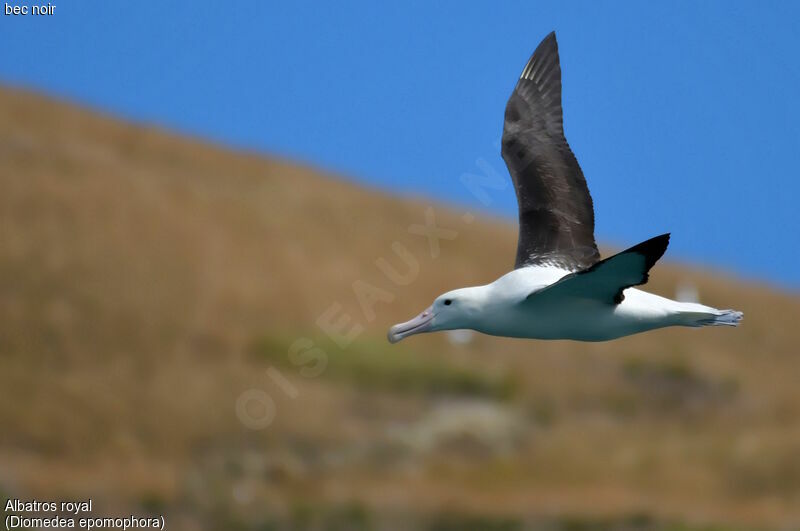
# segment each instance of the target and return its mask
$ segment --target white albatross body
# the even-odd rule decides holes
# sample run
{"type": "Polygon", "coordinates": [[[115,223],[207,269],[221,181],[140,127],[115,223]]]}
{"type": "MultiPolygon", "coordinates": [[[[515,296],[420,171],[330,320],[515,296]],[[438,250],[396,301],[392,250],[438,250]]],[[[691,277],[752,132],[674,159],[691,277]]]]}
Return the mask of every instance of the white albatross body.
{"type": "Polygon", "coordinates": [[[430,307],[408,322],[398,324],[389,329],[388,340],[393,343],[417,333],[466,328],[497,336],[554,340],[604,341],[668,326],[737,326],[743,313],[732,310],[720,310],[700,304],[675,301],[634,288],[647,282],[650,270],[664,253],[669,242],[669,233],[655,237],[601,261],[594,238],[594,213],[592,200],[581,169],[564,136],[561,103],[561,72],[555,33],[550,33],[540,44],[524,68],[506,107],[502,151],[514,185],[519,207],[519,235],[515,269],[490,284],[453,290],[438,297],[430,307]]]}
{"type": "MultiPolygon", "coordinates": [[[[584,341],[604,341],[668,326],[704,326],[708,319],[727,316],[734,320],[736,312],[721,311],[701,304],[679,302],[634,288],[624,290],[625,299],[620,303],[612,305],[586,298],[550,298],[526,301],[529,295],[553,284],[572,272],[555,267],[540,267],[532,266],[511,271],[491,284],[457,290],[443,296],[464,300],[469,299],[474,310],[461,317],[465,327],[490,335],[519,338],[542,339],[568,339],[584,341]]],[[[441,319],[438,324],[434,318],[432,326],[447,324],[446,319],[441,319]]],[[[723,319],[719,324],[727,324],[727,319],[723,319]]]]}

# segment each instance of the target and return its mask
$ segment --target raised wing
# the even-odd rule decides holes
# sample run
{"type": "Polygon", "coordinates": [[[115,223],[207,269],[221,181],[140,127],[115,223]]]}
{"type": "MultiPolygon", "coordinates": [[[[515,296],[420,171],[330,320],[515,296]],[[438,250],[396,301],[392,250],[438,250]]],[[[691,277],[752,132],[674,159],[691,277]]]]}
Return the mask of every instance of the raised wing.
{"type": "Polygon", "coordinates": [[[519,234],[515,268],[531,265],[550,264],[573,270],[583,269],[597,262],[600,258],[594,238],[594,217],[592,200],[581,169],[565,138],[563,131],[561,99],[561,73],[556,39],[554,31],[541,42],[525,67],[506,107],[502,147],[502,155],[507,165],[515,187],[519,209],[519,234]]]}

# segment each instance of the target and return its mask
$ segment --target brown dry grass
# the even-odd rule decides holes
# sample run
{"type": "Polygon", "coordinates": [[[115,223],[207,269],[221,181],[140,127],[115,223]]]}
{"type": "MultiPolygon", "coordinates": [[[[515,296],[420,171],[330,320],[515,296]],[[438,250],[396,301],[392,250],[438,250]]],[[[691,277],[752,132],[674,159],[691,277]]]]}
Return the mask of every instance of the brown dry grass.
{"type": "Polygon", "coordinates": [[[508,268],[516,240],[512,226],[485,218],[466,225],[458,211],[435,205],[438,225],[458,230],[455,240],[442,242],[441,256],[432,259],[425,239],[408,232],[408,225],[423,222],[427,202],[386,196],[294,164],[228,150],[142,126],[129,125],[79,108],[16,90],[0,90],[0,490],[19,497],[93,496],[103,511],[167,511],[173,529],[231,528],[318,518],[377,524],[410,514],[486,514],[515,519],[576,517],[593,519],[645,513],[657,519],[775,527],[800,525],[800,367],[796,323],[800,299],[776,290],[665,262],[656,269],[649,289],[670,296],[679,282],[696,283],[705,303],[744,310],[746,322],[739,330],[664,330],[604,344],[548,343],[478,337],[468,347],[451,346],[442,335],[415,338],[404,347],[410,366],[382,341],[387,326],[414,313],[447,288],[489,282],[508,268]],[[473,399],[511,416],[520,429],[487,442],[470,427],[434,436],[431,445],[409,444],[407,435],[438,429],[431,409],[470,405],[473,399]],[[247,430],[234,413],[237,396],[252,388],[263,390],[276,402],[276,420],[264,431],[247,430]],[[342,353],[314,323],[335,302],[364,329],[354,346],[342,353]],[[308,379],[284,352],[295,337],[308,337],[327,354],[330,369],[308,379]],[[402,269],[391,243],[402,243],[419,262],[419,273],[407,287],[394,285],[375,264],[381,257],[402,269]],[[376,303],[374,317],[364,313],[352,289],[355,281],[367,282],[391,294],[393,301],[376,303]],[[467,400],[471,389],[507,381],[513,394],[482,392],[467,400]],[[269,366],[277,370],[298,392],[292,398],[266,374],[269,366]],[[412,370],[426,387],[396,385],[393,375],[412,370]]]}

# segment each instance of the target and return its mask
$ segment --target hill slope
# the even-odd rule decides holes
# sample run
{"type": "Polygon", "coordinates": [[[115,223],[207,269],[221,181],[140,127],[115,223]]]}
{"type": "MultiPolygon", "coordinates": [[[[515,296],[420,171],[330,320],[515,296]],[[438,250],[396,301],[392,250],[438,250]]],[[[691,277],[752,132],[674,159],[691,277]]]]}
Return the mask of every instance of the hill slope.
{"type": "Polygon", "coordinates": [[[716,522],[771,526],[800,524],[800,388],[797,384],[800,300],[761,286],[744,284],[667,262],[655,267],[649,289],[670,297],[681,282],[696,285],[704,303],[744,310],[746,323],[737,330],[665,330],[601,344],[527,342],[477,336],[466,345],[450,343],[444,334],[417,338],[390,348],[383,338],[388,325],[420,311],[435,295],[453,287],[490,282],[511,265],[516,237],[513,227],[421,201],[391,197],[285,162],[228,150],[147,127],[131,125],[63,103],[11,89],[0,89],[0,427],[0,490],[17,497],[93,497],[104,511],[166,512],[173,529],[211,528],[324,521],[339,518],[347,525],[410,522],[465,528],[488,521],[516,526],[573,520],[611,522],[628,514],[648,514],[646,521],[716,522]],[[438,226],[453,231],[435,247],[417,230],[432,213],[438,226]],[[327,332],[344,315],[348,346],[327,332]]]}

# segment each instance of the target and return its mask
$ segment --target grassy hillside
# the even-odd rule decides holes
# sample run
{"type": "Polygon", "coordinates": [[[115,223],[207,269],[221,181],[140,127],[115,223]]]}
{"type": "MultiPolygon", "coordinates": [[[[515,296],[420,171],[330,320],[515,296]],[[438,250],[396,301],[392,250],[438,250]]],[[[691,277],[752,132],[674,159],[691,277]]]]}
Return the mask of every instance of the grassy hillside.
{"type": "Polygon", "coordinates": [[[468,344],[452,343],[445,334],[416,337],[392,347],[384,339],[389,324],[409,318],[446,289],[491,281],[510,267],[517,237],[512,226],[423,201],[391,197],[294,164],[213,146],[147,127],[131,125],[70,105],[8,88],[0,91],[0,494],[25,498],[94,498],[97,515],[164,513],[169,529],[555,529],[686,529],[713,525],[735,529],[787,529],[800,525],[800,364],[799,298],[666,261],[655,269],[649,289],[671,297],[679,284],[692,283],[707,304],[744,310],[746,320],[740,329],[664,330],[602,344],[522,341],[475,336],[468,344]],[[430,211],[438,226],[454,231],[437,252],[411,225],[423,225],[430,211]],[[345,314],[349,344],[325,331],[345,314]]]}

